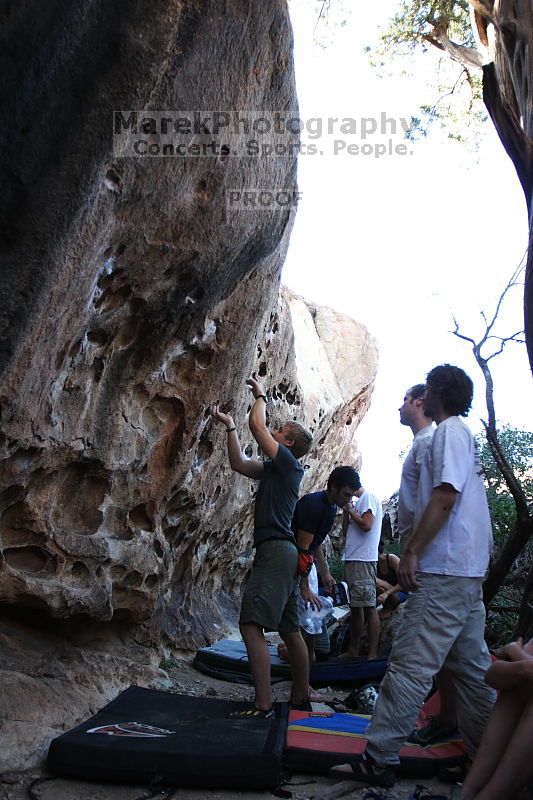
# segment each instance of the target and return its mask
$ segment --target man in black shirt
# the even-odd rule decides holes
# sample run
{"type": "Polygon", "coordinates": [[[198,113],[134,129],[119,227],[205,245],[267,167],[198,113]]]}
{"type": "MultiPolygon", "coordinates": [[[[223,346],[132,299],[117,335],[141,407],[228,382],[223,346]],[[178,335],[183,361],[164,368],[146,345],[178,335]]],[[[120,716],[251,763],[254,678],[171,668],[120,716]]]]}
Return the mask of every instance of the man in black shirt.
{"type": "MultiPolygon", "coordinates": [[[[298,500],[291,526],[299,548],[309,551],[312,555],[324,585],[330,589],[334,582],[329,570],[322,548],[323,541],[330,532],[339,509],[343,509],[351,500],[359,486],[359,480],[356,472],[351,466],[341,466],[334,469],[328,478],[327,489],[307,494],[298,500]]],[[[317,598],[309,589],[308,576],[302,576],[300,580],[300,592],[303,600],[310,602],[318,608],[319,604],[317,598]]]]}
{"type": "Polygon", "coordinates": [[[254,530],[255,559],[243,596],[239,622],[241,634],[245,643],[255,689],[255,701],[253,705],[231,715],[243,719],[273,718],[270,678],[270,657],[263,629],[277,630],[287,646],[293,679],[291,702],[293,707],[309,707],[309,666],[306,646],[300,633],[295,592],[298,571],[304,569],[310,561],[309,557],[300,559],[291,527],[291,523],[304,470],[297,460],[307,453],[312,443],[312,436],[301,424],[289,420],[272,433],[267,429],[265,409],[267,399],[262,387],[254,378],[246,381],[256,399],[249,416],[250,431],[268,459],[264,461],[247,458],[242,451],[232,417],[213,406],[212,416],[226,426],[228,434],[228,452],[231,469],[245,476],[260,481],[255,503],[254,530]]]}
{"type": "MultiPolygon", "coordinates": [[[[358,476],[354,468],[349,466],[335,467],[328,478],[326,490],[306,494],[298,500],[293,517],[291,526],[299,548],[309,552],[314,559],[313,570],[315,566],[326,589],[331,589],[334,583],[322,547],[323,542],[332,529],[337,513],[349,503],[360,485],[358,476]]],[[[322,634],[314,635],[303,633],[308,650],[310,665],[315,659],[315,645],[318,649],[325,644],[329,647],[329,638],[326,631],[322,638],[322,634]]],[[[320,602],[310,586],[310,575],[301,575],[300,580],[300,594],[303,601],[311,604],[320,610],[320,602]]],[[[280,655],[285,654],[282,648],[280,655]]]]}

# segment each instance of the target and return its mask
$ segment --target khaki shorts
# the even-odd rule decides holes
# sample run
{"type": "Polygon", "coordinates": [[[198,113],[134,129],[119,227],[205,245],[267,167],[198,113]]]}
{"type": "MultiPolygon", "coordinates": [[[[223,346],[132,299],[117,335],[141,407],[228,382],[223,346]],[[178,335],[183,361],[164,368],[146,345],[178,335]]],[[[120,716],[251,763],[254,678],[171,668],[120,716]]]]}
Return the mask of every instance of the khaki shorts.
{"type": "Polygon", "coordinates": [[[260,543],[257,547],[252,568],[243,595],[239,620],[241,624],[254,623],[265,629],[277,631],[281,634],[299,632],[299,622],[296,592],[298,583],[297,572],[297,560],[298,556],[296,546],[289,541],[273,540],[260,543]]]}
{"type": "Polygon", "coordinates": [[[348,585],[350,597],[350,607],[356,608],[363,607],[376,607],[376,586],[377,562],[349,561],[345,561],[344,566],[343,577],[348,585]]]}

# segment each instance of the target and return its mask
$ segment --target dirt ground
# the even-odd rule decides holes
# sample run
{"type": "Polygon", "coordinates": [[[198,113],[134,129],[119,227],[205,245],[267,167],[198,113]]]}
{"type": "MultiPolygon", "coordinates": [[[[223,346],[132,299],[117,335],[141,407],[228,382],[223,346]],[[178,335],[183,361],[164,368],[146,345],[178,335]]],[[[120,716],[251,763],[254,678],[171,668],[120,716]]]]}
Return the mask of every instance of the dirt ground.
{"type": "MultiPolygon", "coordinates": [[[[146,800],[150,798],[166,800],[257,800],[275,796],[270,792],[240,792],[219,790],[179,788],[159,791],[155,793],[147,787],[89,783],[55,778],[48,773],[44,765],[41,769],[0,775],[0,800],[146,800]]],[[[182,659],[171,662],[166,668],[173,679],[176,691],[194,696],[207,696],[238,700],[252,699],[252,688],[222,681],[203,675],[191,667],[191,659],[184,655],[182,659]]],[[[291,793],[293,800],[327,800],[330,791],[337,781],[323,776],[297,774],[292,776],[284,789],[291,793]]],[[[342,708],[342,702],[349,692],[347,687],[328,687],[318,690],[321,703],[331,704],[338,709],[342,708]]],[[[416,785],[416,781],[399,781],[393,789],[383,791],[383,795],[390,800],[407,800],[412,794],[416,785]]],[[[341,796],[351,800],[365,797],[369,787],[348,784],[341,796]]],[[[450,787],[436,781],[424,781],[428,794],[437,793],[444,797],[449,797],[450,787]]],[[[276,700],[288,700],[290,684],[280,683],[272,687],[276,700]]],[[[316,705],[316,710],[320,710],[320,705],[316,705]]]]}

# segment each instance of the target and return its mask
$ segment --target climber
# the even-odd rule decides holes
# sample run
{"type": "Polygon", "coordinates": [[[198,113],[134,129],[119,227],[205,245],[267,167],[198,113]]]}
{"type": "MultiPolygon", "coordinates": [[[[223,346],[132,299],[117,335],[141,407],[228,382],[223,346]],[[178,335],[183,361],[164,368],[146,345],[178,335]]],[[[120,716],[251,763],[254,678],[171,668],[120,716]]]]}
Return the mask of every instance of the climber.
{"type": "Polygon", "coordinates": [[[300,632],[296,596],[297,574],[306,574],[312,562],[312,555],[297,550],[291,524],[304,471],[298,460],[308,452],[312,443],[312,435],[299,422],[287,421],[274,432],[269,431],[266,424],[266,407],[268,400],[260,383],[252,377],[247,381],[255,400],[249,415],[249,428],[268,460],[248,459],[242,451],[233,418],[214,405],[211,411],[213,418],[225,425],[228,433],[227,445],[230,466],[235,472],[260,482],[255,501],[254,526],[255,558],[243,595],[239,623],[246,648],[255,689],[254,703],[232,713],[231,717],[247,720],[274,718],[270,679],[270,657],[264,634],[265,629],[278,631],[287,646],[293,680],[290,703],[294,709],[311,710],[309,698],[309,665],[307,649],[300,632]]]}

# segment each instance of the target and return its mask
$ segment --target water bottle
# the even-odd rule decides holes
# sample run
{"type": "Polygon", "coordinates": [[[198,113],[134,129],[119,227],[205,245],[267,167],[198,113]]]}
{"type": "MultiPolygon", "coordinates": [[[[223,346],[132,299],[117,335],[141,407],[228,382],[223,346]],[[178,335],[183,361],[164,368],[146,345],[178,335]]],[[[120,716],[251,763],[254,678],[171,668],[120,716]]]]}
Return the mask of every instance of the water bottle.
{"type": "Polygon", "coordinates": [[[322,608],[318,611],[313,605],[308,602],[304,602],[299,596],[299,617],[300,625],[308,634],[315,635],[319,634],[322,629],[325,618],[330,616],[333,608],[333,600],[329,597],[318,596],[322,608]]]}

